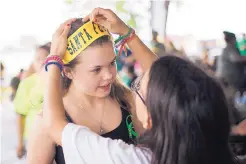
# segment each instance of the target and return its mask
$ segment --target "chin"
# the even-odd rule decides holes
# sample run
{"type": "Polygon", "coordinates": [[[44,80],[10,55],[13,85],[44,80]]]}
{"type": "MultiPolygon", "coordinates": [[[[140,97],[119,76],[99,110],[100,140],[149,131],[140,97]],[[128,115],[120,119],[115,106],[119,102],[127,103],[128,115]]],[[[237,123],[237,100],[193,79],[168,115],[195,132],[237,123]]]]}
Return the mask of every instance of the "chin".
{"type": "Polygon", "coordinates": [[[97,97],[99,97],[103,98],[109,96],[109,95],[111,91],[111,85],[105,88],[98,88],[97,92],[96,96],[97,94],[97,97]]]}
{"type": "Polygon", "coordinates": [[[109,96],[110,94],[110,90],[109,92],[99,93],[98,92],[97,97],[104,98],[109,96]]]}

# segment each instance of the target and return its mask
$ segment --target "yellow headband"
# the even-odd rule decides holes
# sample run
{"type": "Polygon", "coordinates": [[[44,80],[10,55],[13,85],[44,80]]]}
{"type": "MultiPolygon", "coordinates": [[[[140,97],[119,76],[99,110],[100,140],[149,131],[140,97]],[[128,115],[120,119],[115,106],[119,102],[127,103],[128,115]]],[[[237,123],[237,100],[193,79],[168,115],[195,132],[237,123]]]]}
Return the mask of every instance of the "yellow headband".
{"type": "Polygon", "coordinates": [[[70,62],[86,48],[92,43],[99,38],[103,36],[109,36],[111,37],[110,33],[103,27],[96,24],[90,21],[88,22],[82,26],[76,31],[68,38],[68,42],[67,49],[65,55],[63,59],[64,64],[66,64],[70,62]]]}

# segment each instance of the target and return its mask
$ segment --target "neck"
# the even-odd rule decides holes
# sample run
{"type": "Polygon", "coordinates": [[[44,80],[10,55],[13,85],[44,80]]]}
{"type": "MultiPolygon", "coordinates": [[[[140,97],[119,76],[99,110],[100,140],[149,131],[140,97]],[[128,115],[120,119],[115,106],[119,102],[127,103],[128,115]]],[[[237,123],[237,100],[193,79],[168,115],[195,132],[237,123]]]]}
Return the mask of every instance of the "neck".
{"type": "Polygon", "coordinates": [[[80,91],[72,84],[71,85],[67,93],[66,94],[65,99],[66,99],[70,102],[68,103],[80,105],[86,108],[95,109],[100,108],[104,105],[106,100],[108,97],[99,98],[94,96],[87,95],[80,91]]]}

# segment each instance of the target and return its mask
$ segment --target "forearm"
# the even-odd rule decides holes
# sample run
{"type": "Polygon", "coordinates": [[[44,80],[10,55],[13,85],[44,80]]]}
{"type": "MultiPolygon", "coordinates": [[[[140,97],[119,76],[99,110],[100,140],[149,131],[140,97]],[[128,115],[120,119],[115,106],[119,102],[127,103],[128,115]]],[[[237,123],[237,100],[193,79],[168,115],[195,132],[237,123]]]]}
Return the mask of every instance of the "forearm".
{"type": "Polygon", "coordinates": [[[137,61],[139,62],[144,72],[150,68],[152,64],[158,57],[141,41],[137,35],[135,35],[132,40],[131,39],[128,43],[128,45],[137,61]]]}
{"type": "Polygon", "coordinates": [[[57,144],[61,144],[61,138],[63,129],[66,125],[67,123],[65,117],[65,112],[62,99],[62,93],[61,76],[59,68],[55,65],[49,65],[48,72],[45,72],[45,83],[44,104],[44,108],[43,113],[44,119],[47,124],[49,128],[49,132],[51,136],[51,137],[57,144]]]}
{"type": "Polygon", "coordinates": [[[24,139],[23,134],[24,136],[25,122],[25,116],[18,114],[17,119],[17,124],[18,138],[18,142],[19,146],[20,144],[24,144],[24,139]]]}

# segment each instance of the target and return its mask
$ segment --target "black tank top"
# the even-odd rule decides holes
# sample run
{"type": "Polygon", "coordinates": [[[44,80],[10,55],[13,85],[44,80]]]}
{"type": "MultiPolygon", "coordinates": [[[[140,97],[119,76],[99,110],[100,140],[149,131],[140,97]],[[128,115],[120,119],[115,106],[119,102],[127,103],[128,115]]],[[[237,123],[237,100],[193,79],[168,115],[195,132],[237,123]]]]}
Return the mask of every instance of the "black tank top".
{"type": "MultiPolygon", "coordinates": [[[[130,113],[127,110],[122,107],[121,108],[122,116],[122,120],[120,124],[117,128],[112,131],[109,132],[102,135],[100,136],[104,137],[107,137],[113,139],[120,139],[129,144],[135,144],[136,134],[134,130],[132,121],[130,113]]],[[[56,146],[56,149],[55,160],[57,164],[65,164],[65,161],[62,147],[60,146],[56,146]]],[[[67,114],[67,120],[72,123],[73,123],[72,119],[67,114]]]]}

